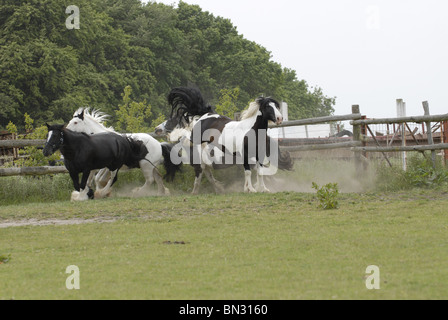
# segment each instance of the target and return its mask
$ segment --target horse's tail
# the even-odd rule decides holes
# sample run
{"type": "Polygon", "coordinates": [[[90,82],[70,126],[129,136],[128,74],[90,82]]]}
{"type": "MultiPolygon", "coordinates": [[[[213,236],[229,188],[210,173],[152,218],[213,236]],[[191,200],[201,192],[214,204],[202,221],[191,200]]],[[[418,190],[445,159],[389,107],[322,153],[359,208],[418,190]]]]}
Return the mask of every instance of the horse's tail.
{"type": "Polygon", "coordinates": [[[283,151],[279,149],[278,158],[278,168],[281,170],[291,171],[293,170],[294,162],[292,158],[290,153],[287,151],[283,151]]]}
{"type": "MultiPolygon", "coordinates": [[[[277,140],[268,138],[267,141],[268,145],[269,145],[268,149],[269,151],[271,146],[268,144],[274,144],[274,148],[277,148],[278,164],[277,166],[279,170],[292,171],[294,166],[294,162],[289,151],[284,150],[282,151],[279,144],[277,140]]],[[[269,153],[268,156],[270,156],[269,153]]]]}
{"type": "Polygon", "coordinates": [[[148,150],[143,142],[138,140],[135,140],[129,137],[125,137],[129,143],[129,144],[131,151],[129,155],[128,153],[127,163],[124,164],[130,168],[139,168],[140,166],[140,161],[144,160],[148,154],[148,150]]]}
{"type": "Polygon", "coordinates": [[[173,181],[177,172],[180,172],[181,170],[182,163],[181,163],[177,165],[172,162],[171,157],[171,152],[174,146],[174,145],[166,143],[161,143],[162,149],[162,153],[164,160],[164,167],[166,171],[166,175],[163,177],[168,181],[173,181]]]}

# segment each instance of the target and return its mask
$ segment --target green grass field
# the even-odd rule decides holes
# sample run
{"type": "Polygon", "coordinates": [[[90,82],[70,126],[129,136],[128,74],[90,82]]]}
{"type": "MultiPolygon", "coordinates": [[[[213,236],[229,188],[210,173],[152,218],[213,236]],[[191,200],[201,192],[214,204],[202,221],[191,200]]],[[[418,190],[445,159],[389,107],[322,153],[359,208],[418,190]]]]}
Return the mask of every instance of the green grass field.
{"type": "Polygon", "coordinates": [[[74,225],[25,226],[0,228],[0,257],[9,257],[0,266],[0,299],[185,299],[189,300],[230,299],[261,299],[284,300],[307,299],[446,299],[448,295],[448,245],[447,189],[415,190],[403,192],[386,193],[342,194],[339,198],[339,210],[320,210],[315,195],[311,193],[282,192],[274,194],[178,195],[169,197],[117,198],[73,204],[67,201],[10,205],[0,206],[0,223],[33,219],[41,221],[101,219],[109,222],[74,225]],[[71,265],[79,266],[80,273],[80,290],[67,290],[65,269],[71,265]],[[366,285],[366,268],[373,264],[380,268],[380,290],[367,290],[366,285]]]}

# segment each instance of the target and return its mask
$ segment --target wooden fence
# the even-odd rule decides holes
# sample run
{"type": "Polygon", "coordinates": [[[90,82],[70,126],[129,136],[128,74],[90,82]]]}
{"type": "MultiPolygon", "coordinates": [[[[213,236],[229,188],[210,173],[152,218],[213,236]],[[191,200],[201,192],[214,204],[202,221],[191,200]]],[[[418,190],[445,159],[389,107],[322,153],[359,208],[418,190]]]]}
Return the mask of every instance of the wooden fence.
{"type": "MultiPolygon", "coordinates": [[[[325,150],[340,149],[350,149],[353,153],[356,168],[360,169],[366,160],[364,155],[368,152],[379,152],[383,154],[386,160],[388,160],[386,153],[391,152],[406,152],[415,151],[422,152],[427,150],[432,151],[432,157],[435,165],[435,150],[448,150],[448,137],[445,143],[434,144],[431,134],[431,122],[440,122],[448,120],[448,114],[430,116],[427,102],[424,102],[425,116],[375,119],[368,119],[360,113],[360,109],[358,105],[352,106],[352,113],[347,115],[343,115],[313,118],[286,122],[278,126],[273,126],[270,128],[280,128],[311,125],[349,121],[353,131],[353,137],[350,141],[338,142],[334,139],[327,141],[330,143],[323,143],[306,145],[282,146],[282,150],[293,152],[325,150]],[[428,129],[428,145],[404,146],[381,146],[369,126],[375,124],[405,124],[409,122],[420,123],[425,123],[428,129]],[[372,138],[376,145],[375,147],[367,146],[367,141],[372,138]],[[370,132],[371,138],[367,137],[370,132]]],[[[67,173],[66,167],[56,167],[44,166],[46,167],[22,168],[10,168],[0,169],[0,177],[5,176],[30,175],[43,175],[50,174],[67,173]]],[[[20,148],[28,146],[43,146],[46,140],[4,140],[0,142],[0,148],[20,148]]]]}
{"type": "MultiPolygon", "coordinates": [[[[378,152],[382,153],[387,162],[392,166],[386,154],[389,152],[418,152],[431,151],[431,158],[434,168],[436,164],[436,150],[448,150],[448,140],[445,133],[445,137],[441,138],[442,143],[436,144],[434,142],[432,134],[432,122],[441,122],[446,131],[448,118],[448,114],[436,115],[430,115],[429,110],[429,105],[427,101],[423,102],[424,116],[399,117],[395,118],[369,119],[353,120],[351,126],[359,128],[366,133],[368,132],[375,143],[377,147],[367,147],[364,138],[364,146],[357,146],[351,148],[354,153],[378,152]],[[402,146],[381,146],[369,126],[375,124],[401,124],[402,146]],[[418,145],[410,146],[406,146],[406,135],[405,131],[408,123],[422,123],[426,125],[427,137],[427,145],[420,145],[411,131],[411,134],[418,145]]],[[[406,169],[406,164],[404,159],[403,169],[406,169]]],[[[400,99],[396,101],[400,104],[400,99]]]]}

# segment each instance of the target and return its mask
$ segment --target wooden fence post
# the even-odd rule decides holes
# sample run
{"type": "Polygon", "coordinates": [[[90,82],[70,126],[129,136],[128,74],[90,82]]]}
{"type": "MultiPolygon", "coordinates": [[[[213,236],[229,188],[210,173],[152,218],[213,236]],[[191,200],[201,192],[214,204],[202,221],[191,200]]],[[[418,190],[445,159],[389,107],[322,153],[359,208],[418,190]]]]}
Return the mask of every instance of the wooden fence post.
{"type": "MultiPolygon", "coordinates": [[[[447,122],[446,120],[442,122],[443,134],[443,143],[448,143],[448,120],[447,122]]],[[[446,166],[448,163],[448,150],[444,150],[444,165],[446,166]]]]}
{"type": "MultiPolygon", "coordinates": [[[[359,175],[361,174],[362,163],[361,158],[361,152],[355,150],[354,154],[355,166],[356,174],[359,175]]],[[[362,142],[361,130],[361,126],[356,124],[353,124],[353,141],[356,142],[362,142]]],[[[360,109],[359,105],[352,105],[352,114],[358,114],[360,113],[360,109]]]]}
{"type": "MultiPolygon", "coordinates": [[[[434,143],[432,133],[431,121],[427,121],[429,122],[426,122],[427,131],[428,143],[429,145],[433,145],[434,143]]],[[[425,116],[430,116],[429,105],[429,104],[426,100],[425,102],[424,100],[423,105],[425,116]]],[[[436,151],[432,149],[431,154],[433,168],[437,167],[436,166],[436,151]]]]}
{"type": "MultiPolygon", "coordinates": [[[[406,117],[406,105],[403,99],[398,99],[396,100],[397,106],[397,118],[406,117]]],[[[406,138],[407,140],[405,127],[406,123],[401,123],[400,126],[399,131],[400,129],[402,143],[402,147],[406,147],[406,138]]],[[[407,156],[406,152],[402,152],[402,167],[403,171],[407,171],[407,156]]]]}
{"type": "MultiPolygon", "coordinates": [[[[17,148],[13,148],[13,159],[16,160],[19,158],[19,153],[17,148]]],[[[17,137],[15,133],[12,133],[12,140],[17,140],[17,137]]]]}

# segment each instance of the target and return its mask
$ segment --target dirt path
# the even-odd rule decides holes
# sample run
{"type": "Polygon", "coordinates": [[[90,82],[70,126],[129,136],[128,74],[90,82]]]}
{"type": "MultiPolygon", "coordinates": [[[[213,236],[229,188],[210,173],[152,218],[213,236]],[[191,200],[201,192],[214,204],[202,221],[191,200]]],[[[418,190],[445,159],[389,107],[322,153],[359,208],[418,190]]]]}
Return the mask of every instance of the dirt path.
{"type": "Polygon", "coordinates": [[[60,219],[54,219],[42,220],[32,219],[13,221],[0,222],[0,229],[3,228],[19,227],[28,226],[37,226],[60,225],[76,225],[94,223],[112,223],[118,220],[111,218],[96,218],[94,219],[68,219],[64,220],[60,219]]]}

